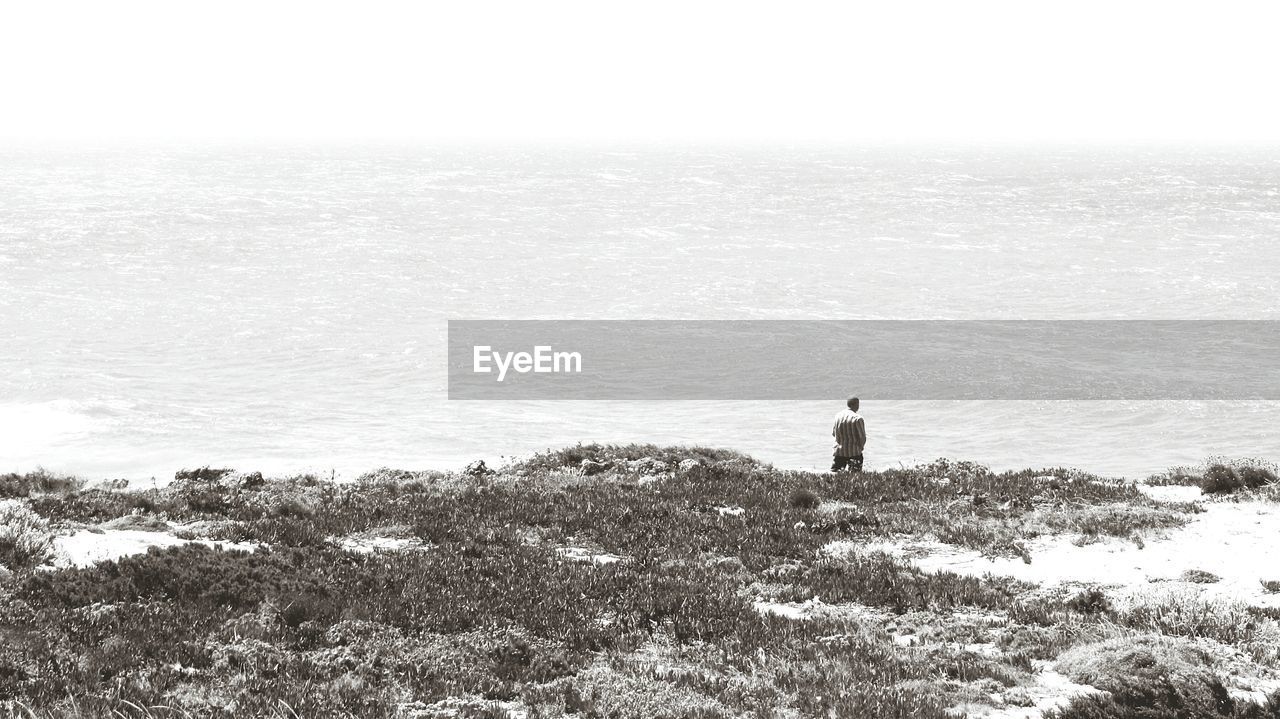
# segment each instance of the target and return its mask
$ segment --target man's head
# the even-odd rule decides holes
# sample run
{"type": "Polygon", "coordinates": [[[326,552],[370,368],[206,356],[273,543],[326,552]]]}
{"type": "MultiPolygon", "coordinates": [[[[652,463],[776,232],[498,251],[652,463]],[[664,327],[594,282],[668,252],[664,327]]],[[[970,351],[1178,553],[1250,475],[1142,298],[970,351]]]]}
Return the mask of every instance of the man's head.
{"type": "Polygon", "coordinates": [[[859,409],[859,397],[849,397],[846,404],[849,409],[855,411],[859,409]]]}

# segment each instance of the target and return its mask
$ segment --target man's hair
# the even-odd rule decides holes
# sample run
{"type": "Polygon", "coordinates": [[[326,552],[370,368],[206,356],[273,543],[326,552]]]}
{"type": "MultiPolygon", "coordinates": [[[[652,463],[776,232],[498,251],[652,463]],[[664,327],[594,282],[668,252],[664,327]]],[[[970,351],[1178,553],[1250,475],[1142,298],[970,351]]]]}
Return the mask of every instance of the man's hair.
{"type": "Polygon", "coordinates": [[[846,403],[848,408],[856,411],[859,406],[859,398],[855,396],[849,397],[846,403]]]}

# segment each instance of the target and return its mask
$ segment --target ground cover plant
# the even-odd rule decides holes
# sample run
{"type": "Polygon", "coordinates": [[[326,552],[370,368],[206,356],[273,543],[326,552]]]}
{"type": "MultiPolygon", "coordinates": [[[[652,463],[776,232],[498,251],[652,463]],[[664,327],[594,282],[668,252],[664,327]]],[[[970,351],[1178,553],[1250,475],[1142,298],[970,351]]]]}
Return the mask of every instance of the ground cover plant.
{"type": "Polygon", "coordinates": [[[1180,485],[1199,486],[1205,495],[1227,495],[1254,490],[1268,490],[1269,495],[1279,487],[1276,465],[1270,461],[1256,458],[1236,459],[1221,457],[1209,457],[1201,467],[1177,467],[1148,479],[1154,485],[1180,485]]]}
{"type": "MultiPolygon", "coordinates": [[[[406,717],[464,716],[707,717],[835,716],[940,718],[967,704],[1026,703],[1046,662],[1125,632],[1237,644],[1250,661],[1276,663],[1264,647],[1275,638],[1276,618],[1231,607],[1196,622],[1179,607],[1114,603],[1101,589],[1054,596],[1014,580],[922,571],[904,559],[873,551],[826,554],[827,544],[922,536],[998,554],[1045,534],[1128,537],[1180,526],[1194,508],[1153,502],[1133,486],[1067,469],[996,473],[972,463],[943,461],[908,469],[850,475],[781,471],[731,451],[682,447],[579,445],[492,469],[478,464],[456,473],[377,470],[345,484],[300,477],[277,479],[207,468],[185,472],[168,487],[133,492],[65,486],[9,502],[30,532],[165,529],[192,542],[78,568],[50,569],[39,551],[23,554],[0,584],[0,700],[13,716],[406,717]],[[243,549],[223,549],[194,540],[244,542],[243,549]],[[373,541],[400,541],[390,552],[373,541]]],[[[1123,716],[1130,694],[1148,696],[1160,688],[1115,684],[1108,703],[1071,705],[1063,716],[1123,716]]],[[[1220,676],[1195,673],[1207,689],[1178,701],[1215,696],[1220,676]]]]}

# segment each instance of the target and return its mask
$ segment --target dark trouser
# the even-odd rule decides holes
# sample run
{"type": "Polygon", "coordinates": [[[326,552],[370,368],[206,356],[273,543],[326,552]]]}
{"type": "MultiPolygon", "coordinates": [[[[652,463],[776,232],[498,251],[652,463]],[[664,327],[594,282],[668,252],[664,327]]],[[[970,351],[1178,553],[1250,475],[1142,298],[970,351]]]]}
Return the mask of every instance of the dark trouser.
{"type": "Polygon", "coordinates": [[[837,455],[834,456],[831,471],[836,472],[847,469],[853,472],[861,472],[863,464],[863,456],[860,454],[853,457],[848,457],[837,455]]]}

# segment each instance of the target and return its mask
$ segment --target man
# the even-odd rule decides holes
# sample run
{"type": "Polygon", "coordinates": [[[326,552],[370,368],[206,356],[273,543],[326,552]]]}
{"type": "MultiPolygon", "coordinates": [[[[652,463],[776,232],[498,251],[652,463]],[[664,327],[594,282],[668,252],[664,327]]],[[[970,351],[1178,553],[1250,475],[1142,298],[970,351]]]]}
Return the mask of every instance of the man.
{"type": "Polygon", "coordinates": [[[850,397],[847,401],[847,408],[838,413],[835,419],[832,434],[835,439],[834,456],[831,472],[836,472],[848,469],[854,472],[861,472],[863,463],[863,449],[866,443],[865,423],[858,413],[859,401],[858,397],[850,397]]]}

